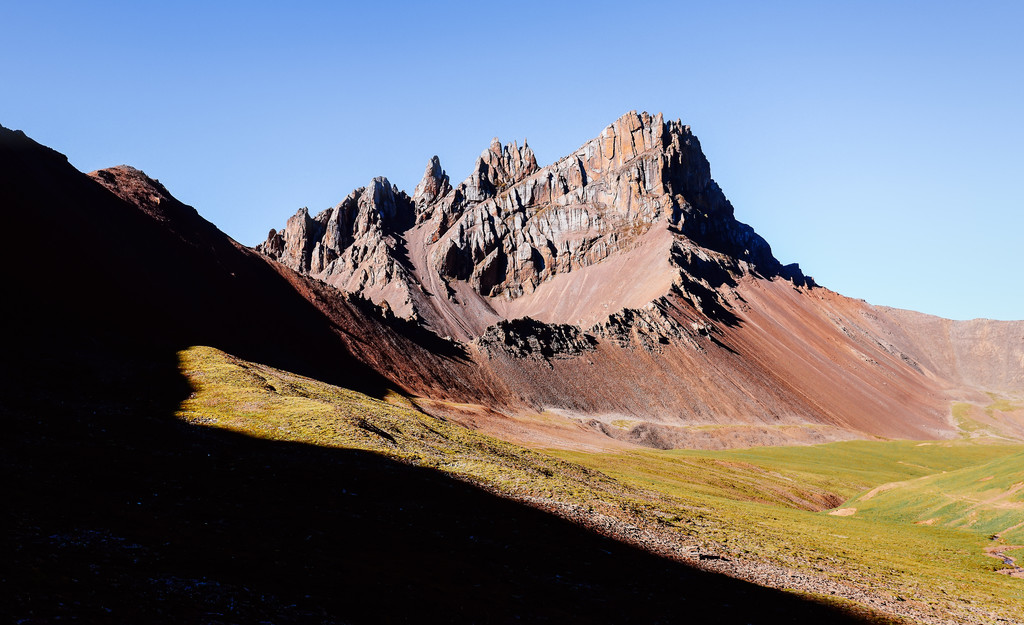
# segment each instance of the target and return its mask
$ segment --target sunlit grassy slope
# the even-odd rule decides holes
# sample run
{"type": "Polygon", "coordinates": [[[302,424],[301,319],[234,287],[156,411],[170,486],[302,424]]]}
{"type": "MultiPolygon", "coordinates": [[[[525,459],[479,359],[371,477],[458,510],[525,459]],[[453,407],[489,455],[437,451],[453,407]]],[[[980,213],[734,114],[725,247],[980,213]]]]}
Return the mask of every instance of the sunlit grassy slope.
{"type": "MultiPolygon", "coordinates": [[[[643,450],[625,453],[540,452],[526,449],[421,413],[398,394],[385,401],[238,359],[210,348],[198,347],[180,353],[181,367],[196,391],[179,410],[179,416],[193,423],[232,429],[254,436],[370,450],[422,466],[431,467],[509,495],[564,503],[640,526],[657,527],[683,541],[735,556],[772,562],[913,601],[937,614],[966,614],[970,622],[991,611],[1010,618],[1024,619],[1024,581],[993,573],[1002,563],[983,554],[993,532],[1008,529],[1014,517],[1024,522],[1020,502],[1024,446],[967,441],[852,441],[805,447],[779,447],[724,451],[643,450]],[[828,508],[858,508],[848,516],[829,515],[828,508]],[[867,497],[870,490],[895,483],[892,487],[867,497]],[[932,524],[917,523],[935,517],[932,524]]],[[[1019,528],[1006,532],[1004,538],[1020,537],[1019,528]]]]}
{"type": "Polygon", "coordinates": [[[1024,451],[977,465],[887,485],[864,494],[850,501],[848,505],[857,508],[857,515],[867,518],[954,527],[999,537],[1007,543],[1024,544],[1024,451]]]}
{"type": "Polygon", "coordinates": [[[617,516],[640,507],[653,505],[644,494],[586,467],[517,446],[420,412],[405,397],[393,393],[383,402],[360,393],[243,360],[209,347],[194,347],[179,353],[180,366],[195,391],[182,403],[177,416],[191,423],[228,429],[263,438],[372,451],[449,474],[507,494],[548,499],[583,505],[617,516]]]}
{"type": "MultiPolygon", "coordinates": [[[[813,446],[767,447],[721,451],[675,450],[667,451],[646,450],[620,454],[604,454],[597,456],[602,469],[638,484],[656,485],[659,491],[675,492],[681,495],[719,497],[744,501],[767,503],[814,511],[834,507],[850,497],[880,484],[963,468],[1014,453],[1019,447],[951,441],[922,443],[914,441],[848,441],[813,446]]],[[[589,464],[594,463],[593,454],[554,453],[589,464]]]]}
{"type": "MultiPolygon", "coordinates": [[[[1024,583],[992,572],[1003,565],[983,553],[990,540],[986,533],[933,525],[915,525],[917,518],[895,513],[902,503],[896,495],[873,515],[836,516],[814,510],[858,505],[842,501],[883,484],[944,474],[985,472],[979,467],[1004,468],[1004,481],[1013,479],[1012,469],[1019,466],[1023,447],[963,441],[924,443],[909,441],[852,441],[805,447],[776,447],[726,451],[654,450],[615,454],[552,453],[597,469],[625,483],[666,494],[691,510],[714,511],[703,517],[702,536],[720,543],[737,555],[766,559],[798,568],[810,568],[839,579],[849,579],[866,586],[886,588],[903,597],[916,598],[942,612],[961,602],[996,608],[1009,606],[1018,619],[1024,615],[1024,583]]],[[[917,505],[925,505],[928,496],[942,496],[938,490],[920,494],[917,505]]]]}

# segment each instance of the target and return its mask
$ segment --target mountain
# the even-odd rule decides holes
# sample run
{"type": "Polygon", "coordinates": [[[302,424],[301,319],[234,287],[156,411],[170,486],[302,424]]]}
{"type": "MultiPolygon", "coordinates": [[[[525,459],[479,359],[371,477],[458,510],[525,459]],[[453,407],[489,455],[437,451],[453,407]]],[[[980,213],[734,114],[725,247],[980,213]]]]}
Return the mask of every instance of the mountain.
{"type": "MultiPolygon", "coordinates": [[[[631,111],[573,153],[543,168],[527,145],[490,143],[463,182],[453,186],[437,157],[432,158],[411,197],[380,177],[314,217],[304,208],[258,247],[262,253],[301,273],[362,296],[415,323],[465,344],[470,358],[509,399],[485,408],[518,415],[554,415],[567,445],[598,439],[579,430],[632,443],[661,447],[810,442],[870,436],[921,438],[950,437],[955,429],[948,412],[951,399],[980,391],[1024,388],[1024,323],[988,321],[956,322],[865,304],[820,287],[795,264],[782,265],[762,238],[734,217],[734,208],[711,177],[710,166],[689,126],[631,111]]],[[[505,427],[473,417],[472,425],[500,433],[505,427]]]]}
{"type": "Polygon", "coordinates": [[[479,157],[469,177],[453,188],[435,156],[411,198],[380,177],[352,193],[342,203],[311,218],[305,208],[289,219],[282,232],[273,231],[259,249],[287,266],[348,291],[357,291],[406,317],[419,319],[435,331],[465,340],[478,337],[495,321],[529,315],[547,323],[566,323],[588,327],[623,308],[642,306],[674,289],[703,312],[715,312],[717,301],[702,302],[700,296],[726,275],[703,276],[709,263],[736,275],[750,271],[766,277],[784,276],[801,287],[809,283],[796,265],[782,267],[763,238],[733,217],[733,208],[710,175],[710,167],[689,127],[645,114],[629,113],[571,155],[541,169],[530,147],[494,141],[479,157]],[[611,274],[632,277],[616,289],[611,274]],[[713,260],[699,256],[710,251],[718,254],[713,260]],[[586,282],[597,282],[591,290],[582,288],[586,282]]]}
{"type": "MultiPolygon", "coordinates": [[[[731,578],[662,557],[432,469],[361,450],[281,441],[258,433],[221,431],[181,418],[180,406],[252,414],[251,394],[282,391],[303,410],[327,380],[345,388],[325,391],[355,397],[356,411],[370,407],[406,433],[393,436],[363,414],[352,429],[385,445],[413,437],[437,455],[481,462],[501,454],[500,466],[528,476],[558,461],[532,458],[525,463],[513,447],[473,433],[451,448],[437,444],[462,429],[434,418],[409,426],[419,413],[389,388],[449,401],[468,398],[480,405],[508,405],[513,399],[472,361],[468,351],[361,299],[299,274],[234,242],[140,171],[123,166],[82,175],[64,157],[15,131],[0,128],[0,208],[7,231],[2,277],[8,297],[0,311],[5,342],[0,358],[0,468],[5,478],[5,530],[0,611],[4,621],[30,623],[78,620],[99,623],[263,622],[340,623],[486,621],[491,622],[671,622],[682,604],[689,616],[737,624],[757,620],[874,622],[854,611],[731,578]],[[244,378],[228,399],[204,395],[203,385],[224,372],[244,378]],[[210,369],[194,368],[196,354],[220,354],[210,369]],[[407,405],[396,410],[351,389],[407,405]]],[[[317,425],[342,436],[349,420],[317,425]]]]}
{"type": "MultiPolygon", "coordinates": [[[[1024,439],[1024,409],[999,393],[1024,387],[1024,322],[948,321],[844,298],[776,260],[766,242],[735,218],[691,132],[679,123],[630,113],[569,157],[541,169],[528,146],[491,144],[465,182],[454,186],[435,158],[410,197],[381,177],[319,216],[303,210],[255,251],[233,241],[148,175],[124,165],[83,175],[60,154],[0,127],[0,206],[7,232],[2,278],[10,296],[0,313],[6,341],[0,357],[0,466],[7,480],[8,525],[1,613],[13,622],[435,622],[439,621],[676,622],[680,617],[719,622],[895,622],[875,612],[943,623],[947,613],[989,623],[1016,590],[968,559],[989,537],[939,534],[930,526],[903,525],[902,502],[887,497],[845,516],[817,513],[862,490],[949,470],[953,480],[915,483],[909,492],[924,511],[954,486],[968,508],[977,492],[1017,506],[1016,445],[992,452],[995,437],[1024,439]],[[714,452],[639,452],[635,447],[729,447],[853,438],[974,436],[988,434],[982,442],[855,441],[823,446],[714,452]]],[[[961,514],[913,519],[960,526],[961,514]]]]}
{"type": "Polygon", "coordinates": [[[127,166],[81,175],[60,155],[16,132],[4,130],[3,203],[11,233],[9,256],[25,261],[7,268],[7,282],[26,304],[3,312],[25,354],[75,350],[89,358],[110,343],[130,347],[211,345],[241,357],[383,396],[389,388],[414,398],[422,410],[519,442],[570,447],[716,447],[816,442],[857,437],[933,438],[954,436],[951,402],[1024,387],[1024,323],[986,321],[956,322],[866,304],[834,293],[774,258],[768,243],[734,217],[734,209],[713,179],[697,139],[686,125],[630,112],[572,154],[542,169],[528,145],[490,143],[464,181],[453,186],[435,156],[411,197],[380,177],[315,217],[302,209],[254,251],[232,241],[156,181],[127,166]]]}

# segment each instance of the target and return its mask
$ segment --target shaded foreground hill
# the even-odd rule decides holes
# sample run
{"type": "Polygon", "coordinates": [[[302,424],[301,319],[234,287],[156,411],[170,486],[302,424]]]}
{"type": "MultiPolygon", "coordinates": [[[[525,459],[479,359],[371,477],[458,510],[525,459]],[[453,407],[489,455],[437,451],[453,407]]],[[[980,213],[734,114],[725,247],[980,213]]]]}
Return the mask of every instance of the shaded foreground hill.
{"type": "MultiPolygon", "coordinates": [[[[690,622],[694,619],[731,623],[869,622],[791,595],[699,571],[593,534],[567,522],[427,470],[411,467],[370,453],[260,440],[176,421],[173,414],[188,393],[171,352],[108,354],[104,362],[72,361],[87,389],[69,394],[63,385],[38,386],[24,404],[3,403],[4,460],[9,516],[3,585],[5,620],[38,623],[77,619],[88,622],[327,622],[690,622]],[[89,374],[100,367],[115,381],[89,374]],[[113,406],[103,395],[121,398],[113,406]]],[[[41,382],[61,373],[29,359],[24,362],[41,382]]]]}
{"type": "Polygon", "coordinates": [[[172,347],[185,343],[217,344],[239,354],[337,380],[343,370],[349,383],[367,390],[384,387],[380,377],[355,359],[317,309],[301,296],[286,275],[243,250],[187,206],[154,197],[146,211],[121,199],[70,166],[62,155],[36,144],[21,133],[0,129],[0,199],[5,223],[15,234],[7,239],[10,262],[3,264],[4,281],[13,297],[3,311],[4,326],[22,350],[59,361],[69,352],[88,352],[108,344],[131,346],[145,344],[172,347]],[[304,346],[300,354],[295,341],[304,346]]]}

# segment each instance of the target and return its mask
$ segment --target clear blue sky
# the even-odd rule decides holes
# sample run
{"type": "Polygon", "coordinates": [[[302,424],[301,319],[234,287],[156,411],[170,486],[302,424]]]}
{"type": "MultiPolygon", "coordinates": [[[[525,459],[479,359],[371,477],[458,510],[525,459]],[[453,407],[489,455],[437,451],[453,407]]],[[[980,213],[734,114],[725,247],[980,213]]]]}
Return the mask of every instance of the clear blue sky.
{"type": "Polygon", "coordinates": [[[571,3],[320,2],[174,3],[6,2],[0,15],[0,121],[64,153],[82,171],[126,163],[144,170],[234,238],[253,245],[302,205],[319,212],[379,174],[411,192],[430,156],[437,153],[453,180],[462,180],[493,135],[505,141],[528,138],[542,165],[570,152],[627,110],[661,111],[692,126],[738,216],[766,238],[781,261],[798,263],[821,284],[850,296],[954,318],[1024,319],[1024,2],[817,2],[571,3]]]}

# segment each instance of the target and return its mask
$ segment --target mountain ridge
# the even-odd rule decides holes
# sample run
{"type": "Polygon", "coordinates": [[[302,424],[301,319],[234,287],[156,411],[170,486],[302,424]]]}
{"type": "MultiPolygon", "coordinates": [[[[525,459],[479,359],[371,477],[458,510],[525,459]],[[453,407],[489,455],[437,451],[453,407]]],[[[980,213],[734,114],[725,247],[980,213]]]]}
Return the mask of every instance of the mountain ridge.
{"type": "Polygon", "coordinates": [[[378,206],[387,179],[374,179],[374,199],[355,208],[379,212],[382,223],[396,226],[362,243],[355,237],[338,252],[364,259],[364,265],[297,266],[276,240],[291,241],[291,250],[335,244],[328,227],[343,214],[349,200],[318,215],[325,236],[309,238],[308,213],[301,211],[257,249],[329,284],[357,292],[402,316],[471,347],[477,360],[514,386],[531,410],[553,410],[613,438],[657,446],[723,445],[692,428],[740,425],[755,433],[726,444],[833,440],[851,435],[946,437],[956,431],[948,412],[947,393],[971,393],[970,387],[1024,386],[1015,360],[1024,350],[1003,330],[992,331],[983,351],[992,349],[1000,336],[1010,338],[1002,374],[974,359],[961,370],[947,362],[951,347],[911,336],[899,327],[911,318],[834,294],[804,275],[797,264],[784,265],[774,258],[768,243],[734,216],[734,208],[710,174],[710,166],[689,126],[630,111],[566,157],[540,168],[529,147],[492,141],[463,182],[453,185],[437,157],[431,158],[411,197],[394,188],[378,206]],[[809,428],[794,439],[793,424],[809,428]],[[634,422],[626,431],[609,424],[634,422]]]}
{"type": "MultiPolygon", "coordinates": [[[[22,237],[13,244],[16,256],[28,258],[53,241],[61,242],[34,267],[36,275],[82,282],[63,296],[28,275],[11,280],[50,316],[68,308],[64,298],[99,301],[83,323],[142,338],[175,337],[334,381],[372,379],[378,394],[390,387],[414,399],[422,410],[530,445],[597,448],[627,445],[716,447],[819,442],[855,437],[942,438],[957,434],[950,403],[1024,385],[1024,343],[1018,335],[1023,324],[981,324],[971,333],[955,321],[940,341],[915,317],[843,297],[794,274],[762,251],[757,264],[700,244],[681,232],[685,229],[726,250],[720,232],[739,231],[736,241],[753,240],[711,179],[694,137],[688,147],[697,173],[673,175],[706,195],[650,195],[653,174],[639,187],[636,171],[661,172],[662,153],[639,145],[679,146],[691,133],[681,125],[635,114],[552,166],[535,168],[528,147],[491,145],[465,183],[452,186],[435,158],[412,197],[380,178],[328,211],[322,223],[300,211],[275,248],[257,254],[233,241],[143,173],[125,166],[82,175],[54,153],[5,131],[4,144],[32,155],[21,170],[8,170],[5,202],[22,237]],[[333,242],[339,242],[335,276],[356,282],[341,290],[285,265],[327,256],[333,242]],[[546,241],[548,276],[511,262],[516,247],[533,249],[542,236],[546,241]],[[555,171],[587,173],[589,184],[562,192],[555,171]],[[726,225],[713,227],[700,209],[714,199],[726,225]],[[592,221],[638,220],[637,229],[593,227],[592,221]],[[92,218],[70,207],[103,206],[92,218]],[[472,269],[447,262],[465,252],[472,269]],[[523,234],[526,225],[536,228],[536,240],[523,234]],[[320,240],[305,235],[323,225],[320,240]],[[671,135],[652,133],[659,122],[671,135]],[[503,254],[506,272],[492,261],[503,254]],[[226,306],[226,295],[243,304],[226,306]],[[626,167],[608,167],[619,157],[626,167]]],[[[35,328],[36,321],[18,315],[15,322],[35,328]]]]}
{"type": "MultiPolygon", "coordinates": [[[[274,231],[258,249],[289,266],[347,290],[359,290],[378,303],[385,301],[401,316],[420,319],[437,331],[468,340],[491,324],[472,319],[467,323],[450,323],[452,311],[443,310],[420,293],[442,291],[449,301],[463,299],[460,321],[481,315],[491,322],[521,316],[507,303],[533,294],[557,276],[592,267],[613,256],[647,244],[639,239],[652,230],[665,230],[742,261],[763,275],[784,277],[802,285],[811,284],[795,264],[784,266],[771,255],[770,246],[748,226],[735,220],[732,207],[710,175],[710,167],[689,127],[644,113],[629,112],[571,154],[546,167],[539,167],[529,146],[502,145],[497,139],[481,154],[467,179],[453,187],[435,155],[429,162],[412,198],[394,188],[385,202],[351,203],[371,187],[359,188],[342,203],[311,218],[304,209],[291,218],[282,233],[274,231]],[[394,225],[390,232],[373,232],[369,241],[359,241],[365,230],[345,241],[354,207],[361,213],[377,211],[383,223],[394,225]],[[374,271],[355,267],[350,258],[373,259],[374,271]],[[465,281],[472,288],[455,295],[465,281]],[[299,250],[311,250],[309,261],[299,250]]],[[[693,254],[662,249],[659,259],[645,259],[645,265],[663,262],[694,260],[693,254]]],[[[601,321],[593,312],[585,321],[554,313],[546,320],[558,323],[601,321]]],[[[643,304],[653,298],[644,296],[613,302],[609,315],[625,304],[643,304]]],[[[384,177],[373,180],[374,198],[389,184],[384,177]]],[[[666,237],[658,245],[671,245],[666,237]]]]}

